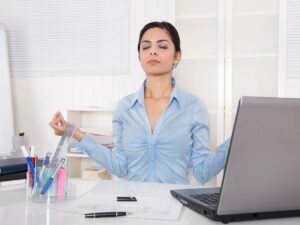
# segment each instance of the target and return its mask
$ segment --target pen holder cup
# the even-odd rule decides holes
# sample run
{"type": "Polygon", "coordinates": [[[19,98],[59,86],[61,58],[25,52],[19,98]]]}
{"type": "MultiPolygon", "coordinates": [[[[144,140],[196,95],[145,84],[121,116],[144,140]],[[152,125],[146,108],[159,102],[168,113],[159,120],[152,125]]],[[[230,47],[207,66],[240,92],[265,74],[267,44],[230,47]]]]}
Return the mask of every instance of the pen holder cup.
{"type": "Polygon", "coordinates": [[[75,188],[72,184],[71,180],[68,175],[67,165],[66,167],[61,167],[54,175],[54,168],[45,167],[43,171],[42,167],[36,167],[36,174],[34,177],[30,171],[27,172],[26,193],[27,200],[32,202],[45,203],[53,203],[61,201],[68,200],[74,198],[75,194],[75,188]]]}

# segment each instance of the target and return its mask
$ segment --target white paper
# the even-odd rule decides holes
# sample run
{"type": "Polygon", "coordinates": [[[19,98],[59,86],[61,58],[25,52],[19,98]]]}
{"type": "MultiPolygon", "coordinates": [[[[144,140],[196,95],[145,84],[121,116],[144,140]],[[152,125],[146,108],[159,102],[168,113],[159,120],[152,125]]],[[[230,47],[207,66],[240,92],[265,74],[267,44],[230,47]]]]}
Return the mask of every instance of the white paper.
{"type": "Polygon", "coordinates": [[[174,199],[170,198],[166,198],[162,199],[158,198],[138,197],[136,202],[117,202],[117,196],[105,196],[89,194],[65,205],[58,210],[65,212],[72,213],[83,214],[97,212],[123,211],[130,213],[126,217],[138,218],[149,219],[172,220],[178,220],[183,205],[174,199]]]}

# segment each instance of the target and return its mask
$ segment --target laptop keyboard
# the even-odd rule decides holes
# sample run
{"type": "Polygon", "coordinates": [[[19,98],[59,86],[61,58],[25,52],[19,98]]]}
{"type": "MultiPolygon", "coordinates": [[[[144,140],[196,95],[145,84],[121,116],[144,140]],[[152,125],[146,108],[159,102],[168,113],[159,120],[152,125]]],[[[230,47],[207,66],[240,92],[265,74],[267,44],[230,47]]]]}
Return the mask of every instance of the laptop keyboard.
{"type": "Polygon", "coordinates": [[[195,198],[200,201],[203,202],[208,205],[215,205],[217,204],[220,197],[220,193],[212,193],[208,194],[194,195],[189,195],[194,198],[195,198]]]}

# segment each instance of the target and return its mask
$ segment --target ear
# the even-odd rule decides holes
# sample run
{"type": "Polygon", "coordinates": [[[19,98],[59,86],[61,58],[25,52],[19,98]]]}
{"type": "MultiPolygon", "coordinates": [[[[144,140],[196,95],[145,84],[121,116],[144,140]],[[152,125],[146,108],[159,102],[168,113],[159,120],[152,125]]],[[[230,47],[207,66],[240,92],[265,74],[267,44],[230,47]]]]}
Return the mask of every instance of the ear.
{"type": "Polygon", "coordinates": [[[175,54],[174,60],[174,64],[178,64],[181,58],[181,52],[177,51],[175,54]]]}

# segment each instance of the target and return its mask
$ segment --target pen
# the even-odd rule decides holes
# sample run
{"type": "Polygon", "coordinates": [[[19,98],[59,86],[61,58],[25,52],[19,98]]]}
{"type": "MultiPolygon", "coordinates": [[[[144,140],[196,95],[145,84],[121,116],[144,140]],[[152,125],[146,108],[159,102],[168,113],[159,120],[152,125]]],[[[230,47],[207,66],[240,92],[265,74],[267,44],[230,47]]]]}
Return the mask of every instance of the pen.
{"type": "Polygon", "coordinates": [[[43,164],[40,174],[40,179],[44,178],[43,177],[46,166],[49,164],[50,160],[51,152],[47,152],[45,158],[43,162],[43,164]]]}
{"type": "Polygon", "coordinates": [[[117,199],[117,201],[137,201],[136,197],[130,197],[118,196],[117,199]]]}
{"type": "MultiPolygon", "coordinates": [[[[21,149],[26,160],[30,170],[35,178],[35,176],[36,176],[36,173],[33,165],[30,158],[25,146],[23,146],[25,145],[21,146],[21,149]]],[[[40,181],[38,177],[36,177],[37,179],[37,182],[40,187],[41,185],[40,181]]]]}
{"type": "MultiPolygon", "coordinates": [[[[36,163],[35,152],[35,148],[36,147],[32,146],[30,147],[29,148],[30,156],[30,160],[33,166],[34,168],[36,163]]],[[[32,173],[31,175],[33,175],[32,173]]]]}
{"type": "Polygon", "coordinates": [[[112,217],[125,216],[129,213],[125,212],[94,212],[96,213],[91,213],[85,214],[85,218],[95,218],[108,217],[112,217]]]}
{"type": "Polygon", "coordinates": [[[51,177],[48,180],[42,189],[41,194],[44,195],[47,191],[51,185],[54,179],[54,178],[61,167],[64,163],[65,162],[65,158],[62,158],[55,170],[51,177]]]}
{"type": "Polygon", "coordinates": [[[32,146],[29,148],[30,152],[30,157],[35,158],[35,146],[32,146]]]}

